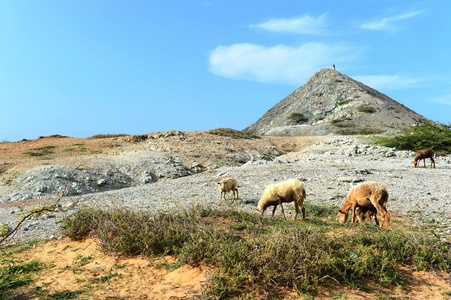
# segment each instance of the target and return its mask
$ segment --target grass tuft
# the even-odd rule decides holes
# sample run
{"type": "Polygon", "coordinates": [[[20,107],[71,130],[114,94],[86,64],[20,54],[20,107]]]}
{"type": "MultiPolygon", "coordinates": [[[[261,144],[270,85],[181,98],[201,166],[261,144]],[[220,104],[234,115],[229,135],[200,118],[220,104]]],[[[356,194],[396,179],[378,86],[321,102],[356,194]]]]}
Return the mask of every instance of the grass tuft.
{"type": "Polygon", "coordinates": [[[127,134],[99,134],[89,137],[89,139],[99,139],[110,138],[114,138],[126,136],[130,136],[127,134]]]}
{"type": "Polygon", "coordinates": [[[214,135],[229,137],[236,139],[259,139],[260,137],[256,135],[250,134],[245,132],[232,129],[228,128],[218,128],[216,129],[208,130],[207,133],[214,135]]]}
{"type": "Polygon", "coordinates": [[[291,113],[287,118],[287,120],[291,121],[292,123],[297,124],[304,123],[308,121],[308,118],[301,113],[297,112],[298,113],[291,113]]]}
{"type": "Polygon", "coordinates": [[[55,152],[52,150],[56,148],[56,146],[49,146],[51,145],[47,146],[31,149],[35,151],[27,151],[23,153],[23,154],[34,157],[46,156],[51,154],[55,152]]]}
{"type": "Polygon", "coordinates": [[[18,261],[7,259],[9,258],[2,258],[0,261],[0,298],[6,297],[10,292],[12,290],[28,284],[28,283],[32,282],[32,274],[38,271],[44,267],[41,263],[37,261],[33,261],[26,263],[22,263],[18,261]]]}

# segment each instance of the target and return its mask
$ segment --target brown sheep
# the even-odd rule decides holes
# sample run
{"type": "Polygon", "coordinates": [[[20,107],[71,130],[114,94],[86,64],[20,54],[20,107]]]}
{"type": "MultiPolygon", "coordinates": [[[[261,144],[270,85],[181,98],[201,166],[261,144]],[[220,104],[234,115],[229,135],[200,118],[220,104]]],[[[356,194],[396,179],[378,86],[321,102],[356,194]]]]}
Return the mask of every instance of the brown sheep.
{"type": "Polygon", "coordinates": [[[424,149],[417,151],[416,155],[413,162],[413,163],[416,168],[419,164],[419,161],[423,160],[424,164],[424,167],[426,167],[425,163],[425,159],[428,158],[432,159],[431,160],[431,167],[430,165],[431,169],[433,164],[435,169],[435,167],[434,152],[432,149],[426,148],[428,149],[424,149]]]}
{"type": "Polygon", "coordinates": [[[233,195],[233,200],[231,201],[237,200],[239,196],[238,194],[237,183],[236,179],[230,177],[222,180],[219,182],[218,182],[220,193],[221,191],[220,198],[220,204],[223,197],[224,201],[226,201],[225,194],[231,191],[232,191],[233,195]]]}
{"type": "Polygon", "coordinates": [[[286,219],[283,208],[282,203],[287,203],[294,202],[296,211],[294,219],[296,220],[297,216],[299,212],[299,207],[301,208],[304,219],[305,217],[305,209],[303,205],[306,195],[304,185],[301,181],[294,179],[282,182],[268,185],[265,189],[261,198],[258,203],[258,207],[257,210],[263,215],[266,209],[270,206],[274,206],[272,216],[274,216],[277,206],[280,205],[284,219],[286,219]]]}
{"type": "Polygon", "coordinates": [[[348,211],[352,206],[352,223],[356,223],[356,207],[372,208],[373,207],[377,209],[381,214],[382,221],[379,227],[382,227],[386,222],[386,228],[388,229],[390,225],[390,216],[386,209],[388,198],[388,191],[383,184],[376,182],[364,182],[350,189],[342,208],[337,212],[337,216],[340,223],[346,223],[348,216],[348,211]]]}
{"type": "Polygon", "coordinates": [[[379,225],[379,222],[377,218],[377,209],[374,207],[368,208],[370,207],[357,207],[357,216],[359,220],[360,223],[364,221],[366,215],[372,224],[373,220],[373,216],[374,218],[374,223],[375,221],[376,225],[379,225]]]}

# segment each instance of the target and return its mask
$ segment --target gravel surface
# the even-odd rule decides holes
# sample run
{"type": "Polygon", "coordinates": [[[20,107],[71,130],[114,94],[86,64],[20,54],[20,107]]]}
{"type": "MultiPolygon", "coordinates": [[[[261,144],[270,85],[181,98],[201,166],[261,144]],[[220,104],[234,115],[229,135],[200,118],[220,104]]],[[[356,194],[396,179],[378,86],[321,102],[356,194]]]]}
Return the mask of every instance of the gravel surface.
{"type": "MultiPolygon", "coordinates": [[[[328,206],[341,206],[347,193],[352,186],[364,181],[377,181],[383,183],[389,191],[388,211],[392,214],[408,217],[420,222],[434,223],[443,239],[451,240],[451,157],[437,157],[435,169],[421,167],[414,168],[412,162],[414,153],[389,148],[361,145],[354,137],[332,137],[299,152],[294,152],[277,158],[273,161],[255,160],[238,167],[222,167],[185,177],[174,179],[166,179],[145,185],[74,197],[63,198],[61,202],[64,209],[76,200],[78,205],[63,212],[50,213],[37,220],[29,220],[14,237],[14,242],[18,242],[59,237],[58,221],[63,217],[74,212],[77,207],[85,204],[101,208],[120,206],[148,210],[152,212],[178,210],[198,204],[221,208],[234,205],[240,209],[255,213],[256,205],[266,185],[296,177],[304,182],[307,194],[306,203],[328,206]],[[219,192],[217,182],[228,176],[237,178],[240,197],[238,201],[219,204],[219,192]]],[[[44,200],[12,202],[0,207],[0,223],[7,223],[12,228],[20,215],[19,204],[26,208],[35,206],[44,200]]],[[[294,216],[294,204],[285,204],[288,219],[294,216]]],[[[264,215],[270,218],[270,210],[264,215]]],[[[227,198],[231,199],[232,195],[227,193],[227,198]]],[[[280,208],[275,215],[280,216],[280,208]]],[[[309,213],[307,208],[306,214],[307,218],[309,213]]]]}

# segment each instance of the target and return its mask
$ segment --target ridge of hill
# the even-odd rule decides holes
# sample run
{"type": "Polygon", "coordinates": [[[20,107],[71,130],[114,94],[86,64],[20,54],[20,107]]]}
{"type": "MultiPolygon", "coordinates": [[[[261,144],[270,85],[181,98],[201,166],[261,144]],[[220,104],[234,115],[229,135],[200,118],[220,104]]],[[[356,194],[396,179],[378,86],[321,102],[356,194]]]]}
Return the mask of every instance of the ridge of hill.
{"type": "Polygon", "coordinates": [[[0,143],[0,203],[49,197],[63,190],[70,196],[118,189],[151,183],[162,180],[178,178],[221,167],[239,166],[249,161],[262,160],[271,160],[287,152],[297,151],[318,141],[323,137],[288,138],[284,137],[255,137],[230,129],[216,129],[202,132],[192,132],[172,131],[130,136],[117,136],[97,138],[76,138],[57,135],[31,140],[27,140],[11,143],[0,143]]]}
{"type": "Polygon", "coordinates": [[[431,123],[433,122],[387,96],[341,73],[331,69],[323,69],[316,73],[302,86],[297,89],[269,110],[256,122],[243,130],[252,134],[272,136],[332,135],[337,134],[343,135],[354,134],[370,134],[388,132],[398,132],[415,124],[431,123]]]}

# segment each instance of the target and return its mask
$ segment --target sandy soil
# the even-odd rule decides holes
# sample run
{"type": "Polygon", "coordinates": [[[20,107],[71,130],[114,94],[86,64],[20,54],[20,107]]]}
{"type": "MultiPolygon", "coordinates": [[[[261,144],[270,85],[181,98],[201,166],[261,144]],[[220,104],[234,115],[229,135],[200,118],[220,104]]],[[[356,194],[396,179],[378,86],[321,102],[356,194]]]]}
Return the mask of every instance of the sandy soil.
{"type": "MultiPolygon", "coordinates": [[[[209,275],[212,270],[204,266],[181,266],[173,270],[169,267],[177,265],[175,259],[169,256],[159,257],[148,259],[140,256],[128,257],[118,257],[101,252],[95,241],[89,238],[83,241],[72,241],[68,239],[61,239],[39,244],[30,250],[14,255],[15,258],[25,261],[37,260],[46,264],[46,268],[34,276],[34,283],[20,290],[27,300],[39,298],[37,292],[44,294],[69,291],[75,292],[83,290],[88,292],[82,294],[82,299],[199,299],[200,292],[207,286],[209,275]]],[[[403,266],[399,266],[407,286],[391,289],[379,288],[370,292],[365,292],[342,285],[337,285],[322,289],[313,299],[451,299],[450,291],[451,287],[449,274],[440,274],[433,272],[413,271],[403,266]]],[[[293,291],[281,290],[284,299],[304,299],[293,291]]],[[[258,299],[266,299],[266,295],[257,295],[258,299]]]]}

